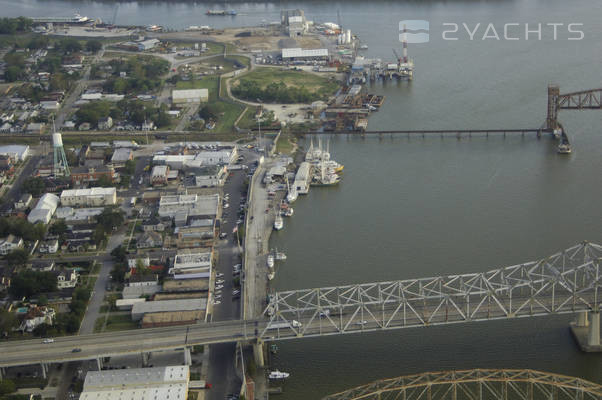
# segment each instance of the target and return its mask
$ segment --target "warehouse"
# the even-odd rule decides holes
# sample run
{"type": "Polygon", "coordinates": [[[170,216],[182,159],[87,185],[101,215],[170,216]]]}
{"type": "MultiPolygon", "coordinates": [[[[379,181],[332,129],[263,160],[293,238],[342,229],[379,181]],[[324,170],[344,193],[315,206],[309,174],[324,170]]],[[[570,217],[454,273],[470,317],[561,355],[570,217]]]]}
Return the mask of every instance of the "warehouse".
{"type": "Polygon", "coordinates": [[[202,310],[196,310],[192,311],[167,312],[149,313],[144,315],[141,322],[141,327],[144,328],[163,327],[167,326],[184,325],[193,324],[204,320],[205,316],[205,312],[202,310]]]}
{"type": "Polygon", "coordinates": [[[295,60],[309,60],[307,59],[316,60],[323,60],[328,59],[328,49],[313,49],[291,48],[282,49],[282,59],[286,61],[295,60]]]}
{"type": "Polygon", "coordinates": [[[204,88],[200,89],[172,90],[172,103],[175,104],[190,103],[194,103],[207,102],[209,98],[207,97],[209,96],[208,89],[204,88]]]}
{"type": "Polygon", "coordinates": [[[158,165],[153,167],[151,174],[151,183],[153,186],[160,185],[166,185],[168,180],[169,168],[169,166],[165,165],[158,165]]]}
{"type": "Polygon", "coordinates": [[[24,161],[28,157],[29,153],[29,145],[5,145],[0,147],[0,155],[7,156],[13,160],[13,162],[24,161]]]}
{"type": "Polygon", "coordinates": [[[218,194],[202,196],[194,194],[195,195],[176,195],[162,196],[160,202],[158,213],[161,218],[175,218],[178,214],[181,218],[196,217],[214,218],[217,214],[219,205],[219,196],[218,194]]]}
{"type": "Polygon", "coordinates": [[[59,198],[55,194],[45,193],[39,200],[35,208],[31,210],[30,214],[28,216],[28,222],[35,224],[36,223],[41,222],[45,224],[49,223],[58,206],[59,202],[59,198]]]}
{"type": "Polygon", "coordinates": [[[62,206],[89,206],[96,207],[101,206],[114,205],[117,203],[116,188],[112,187],[107,188],[95,187],[96,188],[84,189],[64,190],[61,194],[60,198],[62,206]]]}
{"type": "Polygon", "coordinates": [[[124,369],[93,371],[88,371],[84,383],[83,390],[79,398],[81,400],[106,400],[123,399],[148,400],[155,399],[186,400],[188,396],[188,388],[190,380],[190,373],[188,365],[182,366],[173,366],[146,368],[124,369]]]}
{"type": "Polygon", "coordinates": [[[131,316],[133,321],[140,321],[144,315],[149,313],[190,311],[201,310],[206,310],[207,304],[207,299],[181,299],[179,300],[147,301],[134,304],[132,308],[131,316]]]}
{"type": "Polygon", "coordinates": [[[158,39],[148,39],[150,40],[145,40],[137,43],[138,52],[139,51],[143,51],[150,50],[154,48],[159,44],[160,44],[160,40],[158,39]]]}

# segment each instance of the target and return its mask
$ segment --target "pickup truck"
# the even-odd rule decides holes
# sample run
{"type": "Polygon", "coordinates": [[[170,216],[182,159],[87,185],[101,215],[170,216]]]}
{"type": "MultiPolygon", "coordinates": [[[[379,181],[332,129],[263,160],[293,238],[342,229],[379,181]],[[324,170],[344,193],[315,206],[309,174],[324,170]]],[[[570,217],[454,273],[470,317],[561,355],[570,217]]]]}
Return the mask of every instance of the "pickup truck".
{"type": "Polygon", "coordinates": [[[273,322],[269,324],[268,325],[268,329],[272,329],[289,328],[293,327],[297,328],[302,326],[303,325],[299,322],[295,320],[294,319],[291,323],[285,321],[283,322],[273,322]]]}

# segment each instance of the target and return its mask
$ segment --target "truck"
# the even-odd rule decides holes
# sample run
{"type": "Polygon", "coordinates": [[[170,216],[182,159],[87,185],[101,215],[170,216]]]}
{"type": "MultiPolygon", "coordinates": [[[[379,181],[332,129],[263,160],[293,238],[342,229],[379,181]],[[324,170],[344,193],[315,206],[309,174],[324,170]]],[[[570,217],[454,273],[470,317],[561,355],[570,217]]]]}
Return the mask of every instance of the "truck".
{"type": "Polygon", "coordinates": [[[284,321],[280,322],[270,322],[268,325],[268,329],[272,329],[291,328],[298,328],[302,326],[303,325],[299,322],[295,320],[291,322],[284,321]]]}

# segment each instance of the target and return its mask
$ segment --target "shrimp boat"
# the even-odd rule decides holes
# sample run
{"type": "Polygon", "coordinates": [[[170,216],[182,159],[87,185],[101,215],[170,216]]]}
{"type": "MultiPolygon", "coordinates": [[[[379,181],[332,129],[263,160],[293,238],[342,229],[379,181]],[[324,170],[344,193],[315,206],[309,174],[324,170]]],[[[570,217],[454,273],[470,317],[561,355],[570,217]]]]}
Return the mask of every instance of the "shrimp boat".
{"type": "Polygon", "coordinates": [[[277,215],[275,220],[274,223],[274,229],[278,231],[282,229],[284,225],[282,216],[278,215],[277,215]]]}
{"type": "Polygon", "coordinates": [[[293,216],[294,212],[294,209],[289,207],[289,208],[282,210],[281,213],[282,216],[289,217],[293,216]]]}
{"type": "Polygon", "coordinates": [[[285,253],[276,251],[274,254],[276,262],[277,261],[284,261],[288,258],[287,257],[285,253]]]}
{"type": "Polygon", "coordinates": [[[298,193],[295,187],[293,185],[292,189],[289,183],[288,178],[287,176],[286,180],[287,188],[287,195],[286,199],[288,203],[293,203],[298,197],[298,193]]]}

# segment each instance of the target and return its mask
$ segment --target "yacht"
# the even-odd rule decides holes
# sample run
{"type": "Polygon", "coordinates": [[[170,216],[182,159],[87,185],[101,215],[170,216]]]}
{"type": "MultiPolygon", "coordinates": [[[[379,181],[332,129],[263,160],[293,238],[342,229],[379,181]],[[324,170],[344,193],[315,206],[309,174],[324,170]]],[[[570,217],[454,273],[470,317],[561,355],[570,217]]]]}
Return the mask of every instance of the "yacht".
{"type": "Polygon", "coordinates": [[[274,266],[274,255],[270,254],[267,258],[267,265],[269,268],[273,268],[274,266]]]}
{"type": "Polygon", "coordinates": [[[298,193],[295,187],[293,185],[292,189],[289,183],[288,178],[286,178],[287,189],[288,191],[287,196],[286,198],[288,203],[291,203],[295,201],[298,197],[298,193]]]}
{"type": "Polygon", "coordinates": [[[276,250],[275,255],[275,260],[279,261],[283,261],[287,259],[287,258],[286,254],[282,252],[277,252],[276,250]]]}
{"type": "Polygon", "coordinates": [[[282,372],[278,370],[274,370],[276,371],[271,371],[269,374],[269,379],[284,379],[289,377],[290,375],[290,374],[286,372],[282,372]]]}
{"type": "Polygon", "coordinates": [[[279,230],[283,229],[283,220],[281,216],[279,215],[277,215],[275,220],[274,223],[274,228],[275,230],[279,230]]]}

